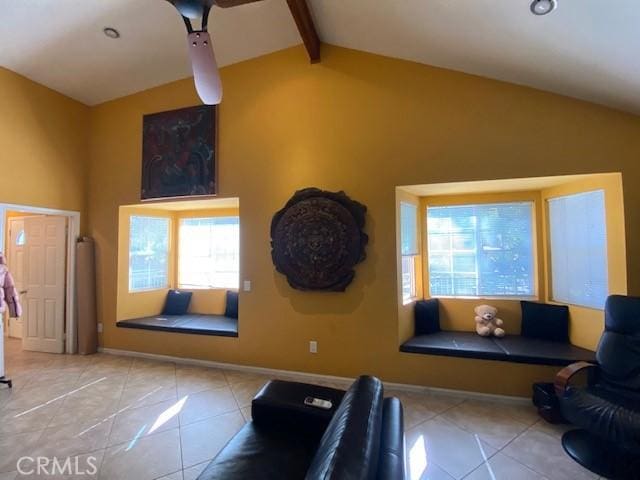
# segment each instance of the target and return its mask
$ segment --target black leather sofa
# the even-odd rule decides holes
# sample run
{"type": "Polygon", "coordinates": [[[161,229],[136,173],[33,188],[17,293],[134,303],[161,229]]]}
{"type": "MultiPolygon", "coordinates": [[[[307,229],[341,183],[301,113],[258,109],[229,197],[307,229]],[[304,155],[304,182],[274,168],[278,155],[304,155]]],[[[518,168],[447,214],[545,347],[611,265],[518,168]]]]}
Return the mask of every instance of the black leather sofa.
{"type": "Polygon", "coordinates": [[[396,398],[383,398],[383,385],[376,377],[362,376],[346,391],[294,382],[271,381],[257,394],[252,403],[252,420],[241,429],[203,471],[197,480],[265,480],[269,479],[286,480],[400,480],[405,479],[403,414],[401,402],[396,398]],[[305,405],[304,401],[308,396],[328,400],[333,404],[329,411],[305,405]]]}
{"type": "Polygon", "coordinates": [[[569,366],[560,371],[556,377],[555,386],[563,416],[581,429],[566,432],[562,439],[563,448],[573,459],[592,471],[604,477],[614,479],[640,479],[640,297],[615,296],[608,297],[605,308],[605,330],[600,340],[596,355],[597,364],[581,362],[569,366]],[[581,371],[588,374],[585,382],[578,386],[577,375],[581,371]]]}

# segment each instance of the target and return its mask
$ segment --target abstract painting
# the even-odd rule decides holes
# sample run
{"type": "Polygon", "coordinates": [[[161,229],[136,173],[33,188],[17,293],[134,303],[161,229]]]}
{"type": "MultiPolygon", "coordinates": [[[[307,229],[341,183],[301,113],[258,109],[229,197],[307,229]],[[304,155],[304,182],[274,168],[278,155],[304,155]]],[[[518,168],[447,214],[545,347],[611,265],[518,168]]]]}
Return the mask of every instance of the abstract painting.
{"type": "Polygon", "coordinates": [[[217,107],[205,105],[147,115],[143,116],[143,150],[141,200],[147,200],[199,196],[209,196],[217,194],[217,160],[216,156],[217,130],[217,107]]]}

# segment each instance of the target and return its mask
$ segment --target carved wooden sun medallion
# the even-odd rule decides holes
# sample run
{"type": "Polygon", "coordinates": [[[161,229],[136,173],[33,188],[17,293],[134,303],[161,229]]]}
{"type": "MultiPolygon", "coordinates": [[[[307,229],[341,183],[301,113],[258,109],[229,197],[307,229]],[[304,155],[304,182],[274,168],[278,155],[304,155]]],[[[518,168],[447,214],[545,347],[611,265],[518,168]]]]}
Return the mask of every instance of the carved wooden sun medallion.
{"type": "Polygon", "coordinates": [[[290,285],[299,290],[344,291],[355,277],[354,266],[366,258],[365,247],[369,238],[363,231],[365,220],[366,207],[358,202],[351,199],[343,192],[329,192],[314,188],[307,188],[296,192],[283,208],[274,215],[271,226],[272,258],[277,271],[285,275],[290,285]]]}

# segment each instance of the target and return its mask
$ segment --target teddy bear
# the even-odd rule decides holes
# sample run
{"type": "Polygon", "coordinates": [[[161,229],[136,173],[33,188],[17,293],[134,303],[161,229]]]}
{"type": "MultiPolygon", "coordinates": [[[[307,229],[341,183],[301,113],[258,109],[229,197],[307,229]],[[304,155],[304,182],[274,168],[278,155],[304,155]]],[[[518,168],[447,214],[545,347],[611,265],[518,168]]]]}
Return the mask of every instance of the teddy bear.
{"type": "Polygon", "coordinates": [[[476,326],[476,332],[481,336],[489,336],[494,335],[497,337],[503,337],[505,334],[504,328],[500,328],[503,324],[502,320],[496,317],[498,311],[495,307],[488,305],[478,305],[474,310],[476,314],[475,318],[476,326]]]}

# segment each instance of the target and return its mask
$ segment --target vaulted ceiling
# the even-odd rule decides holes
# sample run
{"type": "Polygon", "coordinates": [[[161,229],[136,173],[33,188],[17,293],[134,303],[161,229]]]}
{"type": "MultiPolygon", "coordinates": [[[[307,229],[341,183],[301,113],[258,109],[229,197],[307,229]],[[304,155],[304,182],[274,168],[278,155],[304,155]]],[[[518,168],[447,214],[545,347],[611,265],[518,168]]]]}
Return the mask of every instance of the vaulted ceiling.
{"type": "MultiPolygon", "coordinates": [[[[597,0],[558,0],[558,8],[549,15],[538,17],[531,14],[527,0],[308,0],[322,42],[452,69],[533,87],[640,113],[640,7],[635,0],[619,0],[604,3],[597,0]]],[[[138,91],[189,76],[184,26],[174,8],[163,0],[4,0],[0,17],[0,65],[23,75],[89,105],[93,105],[138,91]],[[112,41],[101,32],[106,25],[117,28],[123,37],[112,41]]],[[[210,25],[219,65],[227,65],[301,43],[300,36],[285,0],[265,0],[228,9],[213,8],[210,25]]]]}

